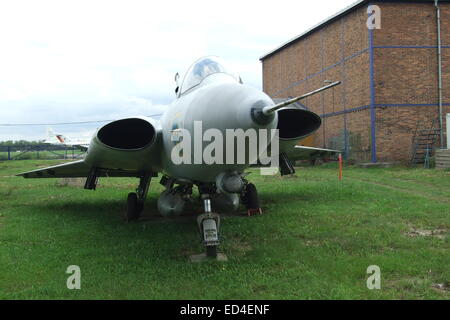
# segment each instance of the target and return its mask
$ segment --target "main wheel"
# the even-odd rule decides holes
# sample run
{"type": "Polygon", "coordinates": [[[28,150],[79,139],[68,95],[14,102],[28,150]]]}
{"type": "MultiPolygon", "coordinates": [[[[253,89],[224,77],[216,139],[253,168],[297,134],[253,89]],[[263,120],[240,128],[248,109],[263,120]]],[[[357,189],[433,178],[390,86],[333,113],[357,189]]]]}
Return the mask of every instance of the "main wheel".
{"type": "Polygon", "coordinates": [[[138,213],[139,217],[142,212],[144,208],[144,203],[140,201],[138,201],[137,206],[138,213]]]}
{"type": "Polygon", "coordinates": [[[242,200],[245,205],[247,209],[258,209],[260,208],[260,204],[257,190],[254,184],[250,183],[249,183],[246,188],[245,193],[242,200]]]}
{"type": "Polygon", "coordinates": [[[127,210],[126,217],[127,221],[133,221],[138,219],[140,214],[139,205],[137,195],[136,193],[130,193],[128,194],[127,203],[127,210]]]}
{"type": "Polygon", "coordinates": [[[206,246],[206,255],[207,257],[216,258],[217,256],[217,246],[206,246]]]}

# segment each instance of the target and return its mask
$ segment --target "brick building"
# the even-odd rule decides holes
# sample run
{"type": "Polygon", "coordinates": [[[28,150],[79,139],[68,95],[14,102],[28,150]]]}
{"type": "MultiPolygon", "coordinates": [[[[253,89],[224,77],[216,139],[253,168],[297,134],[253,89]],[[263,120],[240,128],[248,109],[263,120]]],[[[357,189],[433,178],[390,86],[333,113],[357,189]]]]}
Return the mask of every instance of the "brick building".
{"type": "Polygon", "coordinates": [[[275,99],[293,97],[323,86],[328,81],[342,81],[342,85],[306,99],[301,103],[322,117],[323,125],[313,136],[312,145],[319,147],[337,148],[343,150],[347,158],[362,161],[409,161],[414,150],[413,138],[423,129],[437,128],[436,146],[440,146],[441,137],[445,141],[445,115],[450,112],[450,1],[439,1],[441,42],[439,47],[437,9],[434,1],[360,1],[262,57],[264,91],[275,99]],[[380,29],[367,28],[367,20],[377,11],[368,10],[370,5],[376,5],[380,10],[380,29]],[[441,47],[442,103],[439,98],[439,67],[438,51],[441,47]],[[442,129],[439,120],[442,113],[442,129]]]}

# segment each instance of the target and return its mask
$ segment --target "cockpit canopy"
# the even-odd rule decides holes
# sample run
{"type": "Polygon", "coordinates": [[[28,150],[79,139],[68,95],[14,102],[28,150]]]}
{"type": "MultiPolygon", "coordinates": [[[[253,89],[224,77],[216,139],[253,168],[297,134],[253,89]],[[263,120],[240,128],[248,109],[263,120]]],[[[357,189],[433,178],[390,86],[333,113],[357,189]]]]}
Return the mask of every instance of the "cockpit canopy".
{"type": "Polygon", "coordinates": [[[201,84],[204,79],[213,74],[220,73],[229,75],[239,82],[242,83],[242,82],[238,74],[232,71],[221,58],[214,56],[208,56],[199,59],[195,63],[191,65],[184,78],[181,86],[180,95],[197,86],[201,84]]]}

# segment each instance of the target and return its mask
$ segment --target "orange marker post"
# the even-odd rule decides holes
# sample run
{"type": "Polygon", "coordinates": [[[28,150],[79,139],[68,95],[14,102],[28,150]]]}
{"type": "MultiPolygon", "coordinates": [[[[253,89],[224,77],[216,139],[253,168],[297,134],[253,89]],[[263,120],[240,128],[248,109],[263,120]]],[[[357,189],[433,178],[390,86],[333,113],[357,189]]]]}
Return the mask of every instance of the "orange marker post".
{"type": "Polygon", "coordinates": [[[343,177],[343,161],[342,154],[339,154],[338,160],[339,162],[339,180],[341,181],[343,177]]]}

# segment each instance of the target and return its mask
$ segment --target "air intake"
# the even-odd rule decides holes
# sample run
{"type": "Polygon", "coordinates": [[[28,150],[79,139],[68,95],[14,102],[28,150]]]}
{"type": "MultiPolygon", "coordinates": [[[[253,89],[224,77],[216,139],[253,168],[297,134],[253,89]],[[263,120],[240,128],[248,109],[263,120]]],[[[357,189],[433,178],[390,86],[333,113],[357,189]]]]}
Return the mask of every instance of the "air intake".
{"type": "Polygon", "coordinates": [[[99,141],[107,146],[117,149],[128,150],[133,150],[142,149],[149,146],[154,143],[156,132],[154,127],[152,124],[145,120],[137,118],[130,118],[112,122],[106,125],[99,130],[97,134],[99,141]]]}
{"type": "Polygon", "coordinates": [[[321,124],[321,118],[316,114],[307,110],[295,108],[283,108],[278,111],[278,122],[279,136],[281,140],[290,140],[299,139],[307,136],[313,133],[320,128],[321,124]]]}

